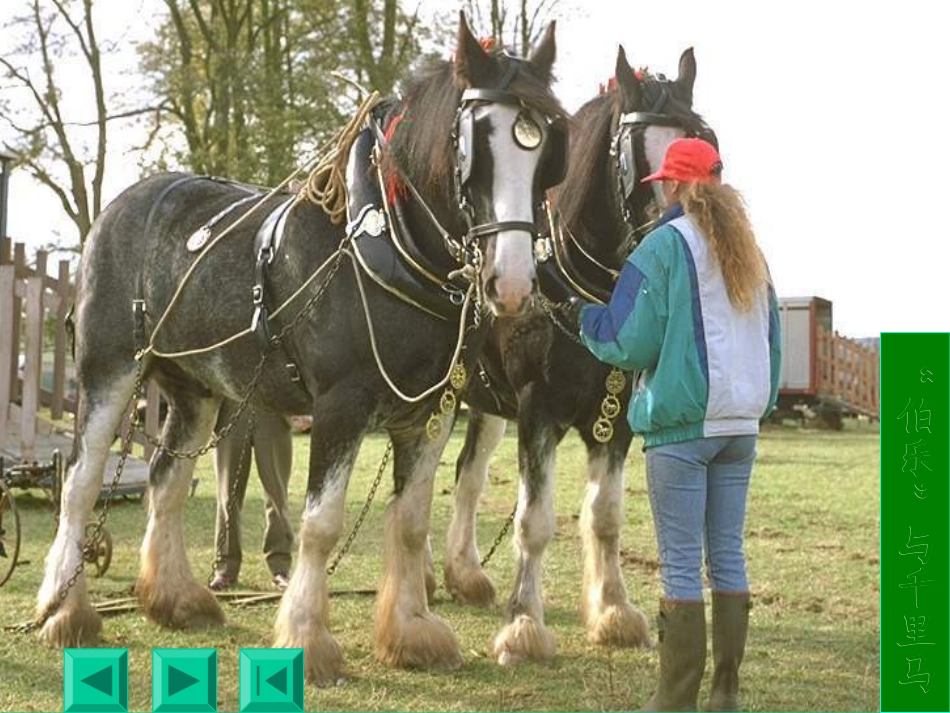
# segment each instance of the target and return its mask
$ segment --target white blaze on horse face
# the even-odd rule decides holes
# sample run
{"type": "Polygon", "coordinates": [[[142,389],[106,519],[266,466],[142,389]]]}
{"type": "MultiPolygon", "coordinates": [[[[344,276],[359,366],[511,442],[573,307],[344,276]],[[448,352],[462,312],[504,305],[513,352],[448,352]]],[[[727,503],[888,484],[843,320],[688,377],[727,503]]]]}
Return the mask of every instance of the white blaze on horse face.
{"type": "MultiPolygon", "coordinates": [[[[675,139],[685,137],[685,132],[681,129],[673,127],[649,125],[644,132],[644,152],[650,174],[656,172],[661,166],[668,147],[675,139]]],[[[654,195],[654,200],[663,213],[668,207],[668,202],[663,192],[661,181],[653,181],[651,185],[654,195]]]]}
{"type": "MultiPolygon", "coordinates": [[[[493,170],[492,182],[494,217],[495,221],[511,221],[534,222],[534,194],[535,176],[542,154],[542,145],[528,150],[518,145],[513,136],[513,128],[522,109],[517,106],[495,104],[491,106],[489,116],[492,127],[490,142],[493,170]]],[[[533,250],[533,234],[524,230],[502,230],[494,236],[493,263],[488,266],[487,279],[494,278],[494,290],[489,293],[492,310],[499,316],[520,314],[526,306],[531,295],[536,277],[533,250]]]]}

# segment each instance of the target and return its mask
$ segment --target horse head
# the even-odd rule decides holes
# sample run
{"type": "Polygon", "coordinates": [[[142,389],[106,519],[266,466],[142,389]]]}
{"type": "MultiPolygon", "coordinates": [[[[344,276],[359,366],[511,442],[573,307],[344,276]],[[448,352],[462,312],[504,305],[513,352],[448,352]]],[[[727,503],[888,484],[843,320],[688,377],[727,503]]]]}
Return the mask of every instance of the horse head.
{"type": "Polygon", "coordinates": [[[562,180],[566,166],[567,124],[563,109],[551,91],[552,67],[556,52],[553,21],[527,59],[518,58],[475,38],[461,13],[455,59],[409,82],[404,93],[403,112],[408,129],[394,134],[390,152],[402,171],[423,189],[426,198],[433,198],[433,211],[450,233],[462,236],[456,247],[456,259],[468,265],[494,315],[515,317],[526,309],[536,285],[534,242],[537,233],[536,220],[546,190],[562,180]]]}
{"type": "Polygon", "coordinates": [[[691,48],[681,55],[677,80],[671,80],[643,69],[633,71],[623,49],[619,47],[614,79],[595,97],[581,106],[571,120],[572,126],[569,167],[565,179],[552,193],[552,200],[562,222],[583,251],[611,271],[616,269],[665,208],[662,190],[640,183],[640,179],[658,168],[670,143],[680,136],[699,136],[717,144],[715,134],[692,108],[692,92],[696,71],[696,63],[691,48]]]}
{"type": "Polygon", "coordinates": [[[653,74],[645,69],[632,70],[622,45],[618,50],[615,73],[617,89],[613,113],[611,150],[615,160],[610,164],[621,214],[634,233],[628,238],[635,243],[651,226],[653,221],[667,206],[660,186],[657,182],[645,187],[639,180],[659,169],[670,142],[685,136],[703,138],[718,147],[718,141],[714,132],[692,108],[693,88],[696,75],[696,63],[692,48],[685,50],[680,57],[677,79],[671,81],[661,74],[653,74]]]}

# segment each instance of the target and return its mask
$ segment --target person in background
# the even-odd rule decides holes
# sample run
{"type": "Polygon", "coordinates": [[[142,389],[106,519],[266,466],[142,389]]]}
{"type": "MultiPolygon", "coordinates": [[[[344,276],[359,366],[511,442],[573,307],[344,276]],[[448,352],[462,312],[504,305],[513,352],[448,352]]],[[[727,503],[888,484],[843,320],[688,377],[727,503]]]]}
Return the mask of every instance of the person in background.
{"type": "MultiPolygon", "coordinates": [[[[288,484],[291,470],[293,449],[290,423],[282,414],[257,410],[253,419],[245,412],[228,435],[218,443],[214,455],[217,482],[218,502],[215,526],[215,572],[209,587],[215,591],[225,591],[237,582],[242,560],[241,535],[241,516],[250,472],[251,448],[265,495],[266,522],[263,541],[264,556],[275,587],[283,591],[288,585],[294,534],[288,510],[288,484]],[[236,497],[236,503],[228,505],[232,492],[236,497]],[[253,420],[253,434],[249,432],[253,420]]],[[[219,412],[216,430],[222,429],[233,419],[237,406],[235,402],[225,400],[219,412]]]]}
{"type": "Polygon", "coordinates": [[[659,681],[655,692],[642,710],[696,710],[698,693],[705,667],[707,644],[702,574],[704,545],[712,602],[713,675],[708,710],[738,710],[739,670],[747,639],[750,599],[743,547],[746,501],[760,421],[776,404],[781,360],[777,302],[765,260],[757,244],[740,193],[721,181],[722,162],[716,148],[701,139],[687,138],[671,142],[660,169],[642,181],[661,181],[668,208],[659,223],[627,260],[608,305],[600,306],[573,299],[565,309],[588,349],[601,360],[624,370],[642,372],[627,412],[631,429],[644,437],[647,482],[658,547],[662,593],[659,615],[659,681]]]}

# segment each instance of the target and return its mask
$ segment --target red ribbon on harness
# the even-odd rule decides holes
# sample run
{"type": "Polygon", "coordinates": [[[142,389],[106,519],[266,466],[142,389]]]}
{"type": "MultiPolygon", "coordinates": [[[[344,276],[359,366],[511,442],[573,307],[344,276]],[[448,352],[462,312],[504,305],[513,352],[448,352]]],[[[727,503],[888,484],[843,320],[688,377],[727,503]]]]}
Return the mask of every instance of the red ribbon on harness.
{"type": "MultiPolygon", "coordinates": [[[[616,77],[610,77],[606,83],[599,83],[599,94],[603,95],[616,88],[617,84],[616,77]]],[[[644,81],[648,72],[648,67],[642,67],[634,71],[634,75],[637,81],[644,81]]]]}
{"type": "MultiPolygon", "coordinates": [[[[397,171],[390,169],[384,177],[387,201],[389,205],[394,205],[398,197],[406,197],[408,192],[397,171]]],[[[387,144],[391,143],[393,137],[398,124],[404,119],[404,113],[400,113],[391,120],[384,133],[384,137],[387,144]]]]}

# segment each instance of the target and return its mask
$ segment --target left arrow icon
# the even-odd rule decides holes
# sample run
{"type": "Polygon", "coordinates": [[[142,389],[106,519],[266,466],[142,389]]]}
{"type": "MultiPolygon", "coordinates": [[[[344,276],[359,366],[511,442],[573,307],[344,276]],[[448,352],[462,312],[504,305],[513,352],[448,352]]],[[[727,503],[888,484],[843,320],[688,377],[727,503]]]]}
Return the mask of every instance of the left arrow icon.
{"type": "Polygon", "coordinates": [[[81,680],[81,682],[86,684],[95,689],[111,697],[112,695],[112,684],[113,680],[112,669],[111,665],[81,680]]]}

